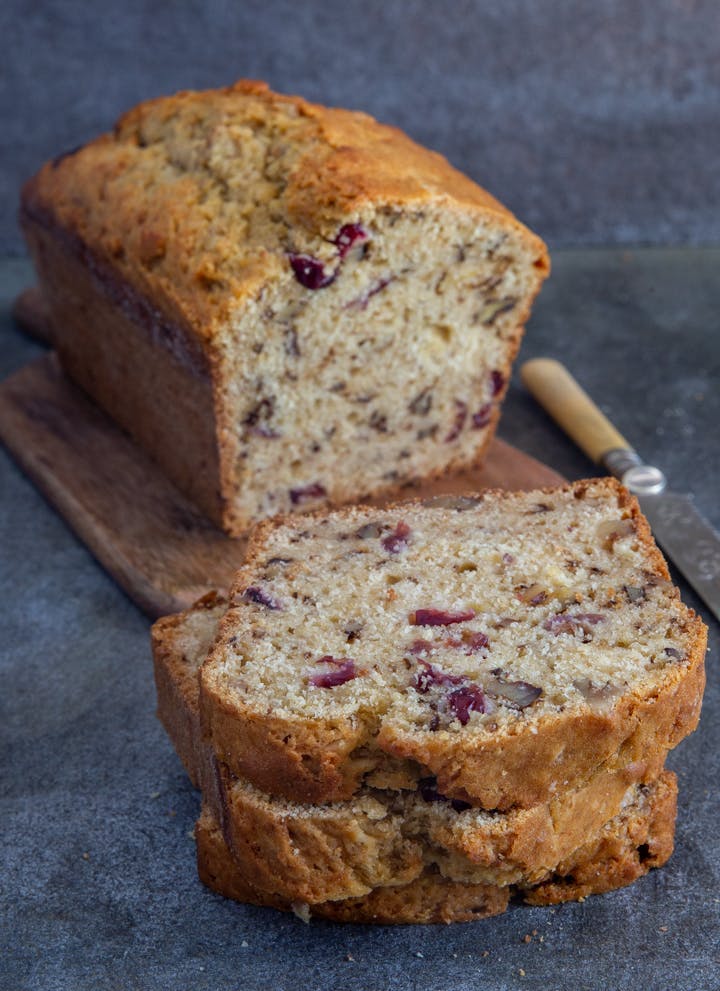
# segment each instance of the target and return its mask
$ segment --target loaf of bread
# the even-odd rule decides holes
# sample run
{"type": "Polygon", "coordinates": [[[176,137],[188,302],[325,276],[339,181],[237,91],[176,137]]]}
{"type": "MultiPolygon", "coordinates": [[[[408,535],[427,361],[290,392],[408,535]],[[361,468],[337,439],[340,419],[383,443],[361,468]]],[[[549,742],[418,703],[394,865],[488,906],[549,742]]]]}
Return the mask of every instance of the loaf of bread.
{"type": "Polygon", "coordinates": [[[201,671],[201,717],[217,759],[261,791],[302,803],[336,802],[351,798],[362,786],[415,788],[422,779],[433,778],[441,795],[489,809],[533,806],[588,780],[601,763],[642,761],[649,749],[672,749],[697,724],[704,683],[705,626],[681,601],[634,498],[611,479],[579,482],[561,489],[519,493],[500,492],[378,509],[357,507],[322,515],[266,521],[255,530],[215,646],[201,671]]]}
{"type": "Polygon", "coordinates": [[[505,910],[512,896],[536,906],[586,898],[590,894],[606,892],[629,884],[653,868],[662,866],[672,854],[677,790],[675,775],[665,771],[656,782],[638,790],[619,815],[557,867],[549,877],[534,885],[499,886],[446,879],[434,868],[426,868],[415,878],[407,883],[375,888],[365,895],[310,904],[259,888],[248,880],[244,865],[230,851],[220,825],[206,803],[195,829],[199,877],[208,887],[228,898],[296,913],[307,920],[314,917],[344,922],[365,922],[395,924],[469,921],[499,914],[505,910]]]}
{"type": "Polygon", "coordinates": [[[171,479],[232,535],[266,515],[381,494],[413,479],[427,478],[478,462],[490,439],[530,305],[549,269],[545,246],[494,199],[440,157],[364,114],[322,107],[272,92],[262,83],[241,82],[227,89],[178,95],[145,103],[122,117],[112,132],[47,164],[23,189],[21,218],[53,322],[53,338],[66,372],[147,450],[171,479]]]}

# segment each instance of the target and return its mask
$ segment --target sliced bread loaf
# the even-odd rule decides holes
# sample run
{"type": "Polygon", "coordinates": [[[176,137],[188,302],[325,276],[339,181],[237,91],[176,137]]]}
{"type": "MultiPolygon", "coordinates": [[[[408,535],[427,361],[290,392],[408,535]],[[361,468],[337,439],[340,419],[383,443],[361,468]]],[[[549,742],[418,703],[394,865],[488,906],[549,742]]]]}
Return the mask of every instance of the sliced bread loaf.
{"type": "Polygon", "coordinates": [[[352,797],[363,784],[378,787],[415,787],[421,779],[435,777],[440,794],[489,809],[533,806],[586,781],[603,762],[643,760],[648,750],[673,748],[697,724],[704,682],[705,626],[681,601],[634,498],[611,479],[601,479],[528,494],[499,492],[377,509],[358,507],[323,515],[268,521],[256,528],[215,645],[201,672],[200,706],[204,730],[219,760],[263,792],[301,802],[334,802],[352,797]]]}
{"type": "Polygon", "coordinates": [[[431,779],[420,782],[418,789],[401,792],[363,787],[352,800],[325,806],[309,806],[275,800],[236,778],[215,760],[212,750],[199,736],[197,672],[213,640],[224,604],[211,595],[183,614],[159,620],[152,629],[159,713],[193,781],[202,784],[206,803],[223,824],[225,834],[244,866],[244,878],[259,887],[278,886],[284,897],[314,901],[363,894],[381,884],[396,883],[416,875],[422,864],[435,864],[442,875],[475,883],[507,884],[522,879],[528,883],[544,876],[638,796],[637,783],[654,780],[663,765],[665,750],[650,746],[643,760],[623,765],[619,756],[610,768],[600,766],[582,787],[563,790],[548,802],[503,814],[487,812],[445,800],[431,779]]]}

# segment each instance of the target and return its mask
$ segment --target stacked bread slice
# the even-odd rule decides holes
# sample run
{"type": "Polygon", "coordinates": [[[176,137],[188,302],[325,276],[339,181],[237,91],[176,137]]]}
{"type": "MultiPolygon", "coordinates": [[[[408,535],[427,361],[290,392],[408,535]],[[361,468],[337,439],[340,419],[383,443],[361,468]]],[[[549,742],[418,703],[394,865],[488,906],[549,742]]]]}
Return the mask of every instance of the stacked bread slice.
{"type": "Polygon", "coordinates": [[[611,480],[597,480],[550,491],[484,494],[267,521],[257,527],[227,603],[213,595],[183,614],[161,619],[152,630],[160,716],[204,803],[196,831],[200,877],[213,889],[238,900],[344,921],[417,922],[468,920],[502,912],[512,896],[534,904],[554,903],[620,887],[666,861],[672,851],[676,795],[675,775],[663,769],[667,752],[697,725],[704,683],[705,627],[680,601],[635,500],[611,480]]]}

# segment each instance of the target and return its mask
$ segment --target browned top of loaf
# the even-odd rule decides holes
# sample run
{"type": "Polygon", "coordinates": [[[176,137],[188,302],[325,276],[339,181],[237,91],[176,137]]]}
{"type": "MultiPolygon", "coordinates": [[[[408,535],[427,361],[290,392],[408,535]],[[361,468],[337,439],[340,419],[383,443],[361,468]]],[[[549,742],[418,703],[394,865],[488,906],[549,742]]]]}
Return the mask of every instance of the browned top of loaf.
{"type": "Polygon", "coordinates": [[[233,307],[254,295],[273,275],[289,271],[285,253],[311,251],[317,257],[330,256],[340,223],[355,222],[382,208],[419,210],[433,206],[470,212],[520,236],[536,247],[539,268],[547,268],[546,247],[490,195],[452,167],[443,156],[421,147],[396,128],[382,125],[366,114],[316,105],[297,97],[275,94],[262,82],[243,80],[225,89],[178,94],[145,102],[121,117],[113,130],[78,150],[50,161],[23,187],[23,209],[40,222],[57,226],[80,238],[102,260],[109,261],[133,285],[166,311],[211,341],[217,324],[233,307]]]}

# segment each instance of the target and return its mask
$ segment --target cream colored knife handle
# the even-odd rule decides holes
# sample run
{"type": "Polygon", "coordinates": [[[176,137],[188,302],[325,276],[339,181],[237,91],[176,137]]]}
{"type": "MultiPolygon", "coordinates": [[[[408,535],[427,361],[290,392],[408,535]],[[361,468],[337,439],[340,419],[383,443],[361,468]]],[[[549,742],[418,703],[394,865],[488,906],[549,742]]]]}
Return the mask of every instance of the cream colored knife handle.
{"type": "Polygon", "coordinates": [[[602,463],[604,454],[613,449],[630,449],[630,445],[597,407],[591,399],[559,361],[546,358],[537,358],[526,362],[521,368],[521,376],[525,385],[540,404],[587,455],[593,462],[602,463]]]}
{"type": "Polygon", "coordinates": [[[561,363],[553,359],[537,358],[526,362],[521,369],[521,377],[526,387],[558,424],[593,461],[602,465],[638,494],[654,494],[663,490],[666,484],[665,477],[659,469],[645,464],[631,446],[604,415],[561,363]]]}

